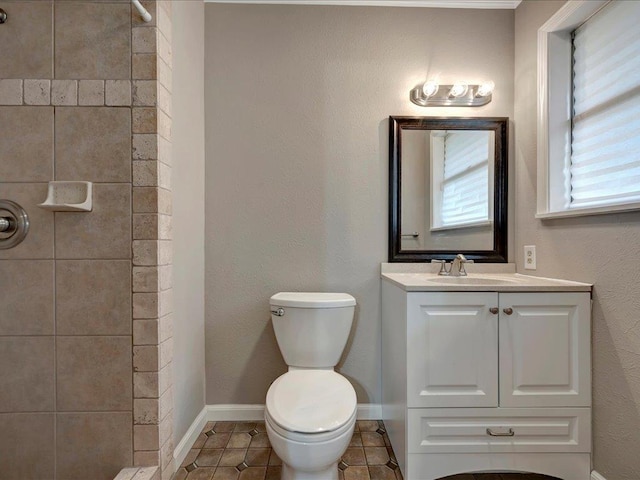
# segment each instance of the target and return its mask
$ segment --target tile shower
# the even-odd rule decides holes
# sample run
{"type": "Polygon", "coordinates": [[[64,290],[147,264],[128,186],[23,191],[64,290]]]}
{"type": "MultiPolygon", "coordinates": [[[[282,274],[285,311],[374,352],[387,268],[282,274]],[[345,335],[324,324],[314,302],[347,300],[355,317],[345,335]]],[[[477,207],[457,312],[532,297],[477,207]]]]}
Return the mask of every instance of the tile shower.
{"type": "Polygon", "coordinates": [[[0,28],[0,42],[3,52],[0,76],[0,197],[23,205],[32,223],[26,241],[11,250],[0,250],[0,288],[3,304],[0,326],[0,480],[92,478],[110,480],[125,466],[161,465],[165,480],[173,473],[171,362],[172,355],[170,138],[171,122],[171,3],[143,1],[155,20],[145,25],[128,1],[76,2],[41,0],[0,2],[9,19],[0,28]],[[77,180],[94,182],[93,211],[89,213],[48,212],[35,207],[45,199],[50,180],[77,180]]]}

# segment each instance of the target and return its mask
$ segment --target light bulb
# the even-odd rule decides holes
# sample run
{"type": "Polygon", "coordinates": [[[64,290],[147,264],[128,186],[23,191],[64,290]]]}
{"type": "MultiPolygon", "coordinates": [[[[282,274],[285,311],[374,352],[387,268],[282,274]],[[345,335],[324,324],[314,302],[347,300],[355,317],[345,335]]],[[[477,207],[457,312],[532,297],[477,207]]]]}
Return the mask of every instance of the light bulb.
{"type": "Polygon", "coordinates": [[[436,94],[439,88],[439,84],[432,80],[428,80],[430,81],[425,82],[422,89],[424,94],[427,98],[431,97],[436,94]]]}
{"type": "Polygon", "coordinates": [[[464,83],[454,83],[449,92],[449,95],[456,98],[461,97],[466,95],[468,91],[468,85],[464,83]]]}
{"type": "Polygon", "coordinates": [[[488,81],[488,82],[483,83],[478,87],[477,91],[476,96],[481,97],[485,97],[491,95],[494,89],[495,85],[496,84],[492,81],[488,81]]]}

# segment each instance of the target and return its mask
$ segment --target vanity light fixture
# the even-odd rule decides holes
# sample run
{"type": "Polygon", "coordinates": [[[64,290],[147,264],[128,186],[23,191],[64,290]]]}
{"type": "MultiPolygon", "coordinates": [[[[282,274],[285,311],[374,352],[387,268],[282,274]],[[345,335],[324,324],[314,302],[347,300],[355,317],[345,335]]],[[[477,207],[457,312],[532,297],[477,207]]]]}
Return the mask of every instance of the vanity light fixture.
{"type": "Polygon", "coordinates": [[[445,85],[441,85],[433,80],[429,80],[423,84],[416,86],[410,93],[410,98],[413,103],[420,106],[480,106],[488,104],[492,99],[492,95],[495,85],[493,81],[489,81],[479,84],[467,84],[463,82],[457,82],[453,84],[445,85]]]}

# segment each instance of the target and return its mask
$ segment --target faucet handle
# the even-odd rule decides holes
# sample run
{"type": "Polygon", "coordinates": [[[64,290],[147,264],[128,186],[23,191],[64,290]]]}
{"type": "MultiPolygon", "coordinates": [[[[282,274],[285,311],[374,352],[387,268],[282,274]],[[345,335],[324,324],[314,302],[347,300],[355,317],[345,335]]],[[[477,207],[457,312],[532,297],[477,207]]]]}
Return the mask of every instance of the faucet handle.
{"type": "Polygon", "coordinates": [[[433,259],[432,258],[431,263],[437,263],[441,264],[440,270],[438,273],[439,276],[446,276],[450,275],[450,270],[447,270],[446,267],[447,263],[446,260],[437,259],[433,259]]]}
{"type": "Polygon", "coordinates": [[[460,264],[459,271],[461,276],[466,276],[467,274],[466,270],[465,269],[464,264],[473,264],[474,262],[474,260],[469,260],[465,258],[464,259],[464,255],[462,259],[460,259],[460,264]]]}

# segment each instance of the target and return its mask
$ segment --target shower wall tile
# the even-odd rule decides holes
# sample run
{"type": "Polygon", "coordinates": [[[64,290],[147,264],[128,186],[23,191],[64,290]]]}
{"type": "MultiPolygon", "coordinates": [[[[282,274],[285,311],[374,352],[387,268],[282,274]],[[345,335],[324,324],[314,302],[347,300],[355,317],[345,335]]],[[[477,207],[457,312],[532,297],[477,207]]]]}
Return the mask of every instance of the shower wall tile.
{"type": "Polygon", "coordinates": [[[0,108],[0,131],[4,137],[0,143],[0,178],[2,182],[47,182],[53,179],[53,135],[54,115],[53,108],[49,107],[23,106],[6,106],[0,108]]]}
{"type": "Polygon", "coordinates": [[[54,11],[55,23],[55,75],[59,79],[130,79],[131,55],[131,8],[129,4],[96,3],[84,2],[55,2],[54,11]]]}
{"type": "MultiPolygon", "coordinates": [[[[0,311],[0,336],[9,335],[54,335],[54,263],[50,260],[0,260],[0,292],[2,292],[2,307],[0,311]]],[[[2,401],[0,401],[0,410],[2,407],[2,401]]]]}
{"type": "Polygon", "coordinates": [[[51,99],[52,105],[59,106],[73,106],[78,104],[78,80],[53,80],[51,86],[51,99]]]}
{"type": "Polygon", "coordinates": [[[85,106],[101,106],[105,104],[105,84],[104,80],[80,80],[78,86],[78,104],[85,106]]]}
{"type": "Polygon", "coordinates": [[[56,214],[56,258],[65,259],[127,259],[131,257],[131,184],[94,184],[93,189],[93,211],[89,214],[85,213],[63,212],[56,214]]]}
{"type": "Polygon", "coordinates": [[[127,260],[61,260],[56,262],[56,327],[58,335],[131,335],[131,262],[127,260]]]}
{"type": "Polygon", "coordinates": [[[22,105],[23,95],[23,80],[15,79],[0,79],[0,105],[22,105]]]}
{"type": "Polygon", "coordinates": [[[52,479],[54,475],[54,413],[25,413],[23,414],[0,414],[0,466],[0,479],[4,480],[41,479],[52,479]]]}
{"type": "Polygon", "coordinates": [[[132,75],[133,79],[142,80],[154,80],[157,76],[157,58],[155,54],[136,53],[132,57],[132,75]]]}
{"type": "Polygon", "coordinates": [[[54,336],[43,336],[31,337],[23,336],[21,337],[0,337],[0,385],[0,412],[27,412],[54,411],[54,336]]]}
{"type": "Polygon", "coordinates": [[[35,205],[44,202],[47,194],[47,183],[0,183],[0,197],[13,200],[22,206],[28,214],[30,221],[30,227],[29,232],[24,241],[12,249],[0,250],[0,259],[53,259],[54,239],[54,214],[39,208],[35,205]]]}
{"type": "Polygon", "coordinates": [[[50,105],[50,96],[51,80],[47,79],[26,79],[24,82],[24,103],[28,105],[50,105]]]}
{"type": "Polygon", "coordinates": [[[106,84],[105,101],[107,106],[130,106],[132,101],[131,96],[131,82],[128,80],[107,80],[106,84]]]}
{"type": "Polygon", "coordinates": [[[56,442],[57,480],[98,479],[113,479],[123,466],[131,465],[133,461],[132,448],[132,412],[121,412],[97,413],[57,413],[56,442]],[[99,451],[96,443],[99,438],[99,451]],[[100,461],[95,461],[98,455],[100,461]]]}
{"type": "Polygon", "coordinates": [[[87,107],[86,108],[58,107],[55,114],[56,180],[78,180],[98,182],[131,182],[131,119],[129,109],[123,108],[87,107]]]}
{"type": "Polygon", "coordinates": [[[104,336],[82,337],[70,337],[58,336],[56,339],[57,411],[130,411],[132,407],[132,380],[131,337],[114,337],[104,336]]]}
{"type": "Polygon", "coordinates": [[[2,8],[7,12],[9,19],[0,29],[0,42],[3,52],[11,53],[2,55],[2,69],[0,74],[1,78],[53,78],[53,35],[52,12],[53,4],[51,0],[44,0],[36,2],[20,1],[2,1],[2,8]]]}
{"type": "Polygon", "coordinates": [[[132,111],[132,133],[156,133],[157,129],[157,109],[153,108],[134,108],[132,111]]]}

